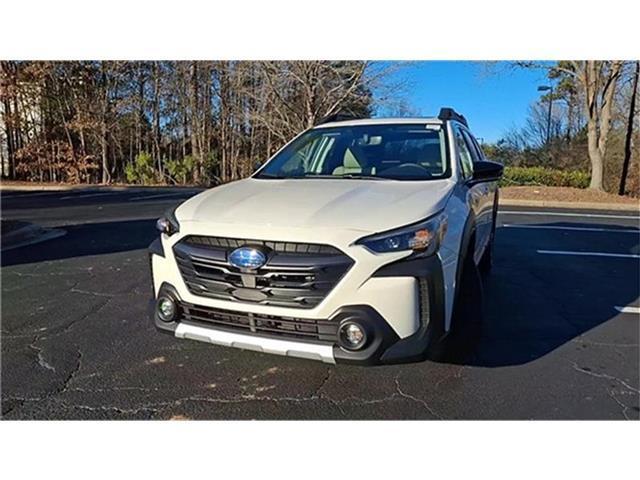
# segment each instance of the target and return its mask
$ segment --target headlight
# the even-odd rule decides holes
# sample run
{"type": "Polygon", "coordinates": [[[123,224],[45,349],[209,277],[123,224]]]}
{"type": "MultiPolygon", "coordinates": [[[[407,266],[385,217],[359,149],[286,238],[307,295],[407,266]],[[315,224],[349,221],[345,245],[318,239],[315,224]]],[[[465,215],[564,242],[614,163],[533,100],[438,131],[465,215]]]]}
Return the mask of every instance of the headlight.
{"type": "Polygon", "coordinates": [[[166,212],[162,217],[157,220],[156,225],[157,230],[170,236],[179,231],[179,224],[175,216],[176,206],[166,212]]]}
{"type": "Polygon", "coordinates": [[[359,239],[356,244],[364,246],[373,252],[378,253],[383,253],[410,250],[425,256],[431,255],[437,251],[447,229],[447,219],[444,213],[440,213],[425,220],[419,223],[400,228],[392,231],[377,234],[359,239]]]}

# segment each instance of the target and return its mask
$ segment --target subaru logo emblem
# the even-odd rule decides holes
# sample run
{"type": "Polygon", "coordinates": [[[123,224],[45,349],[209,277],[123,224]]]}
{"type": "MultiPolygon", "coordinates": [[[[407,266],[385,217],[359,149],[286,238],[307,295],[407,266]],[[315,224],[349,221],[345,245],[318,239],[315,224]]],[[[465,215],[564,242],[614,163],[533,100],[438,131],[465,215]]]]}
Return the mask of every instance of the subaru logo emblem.
{"type": "Polygon", "coordinates": [[[267,259],[266,255],[261,251],[255,248],[249,247],[240,247],[229,254],[229,262],[234,266],[241,269],[255,270],[260,268],[266,263],[267,259]]]}

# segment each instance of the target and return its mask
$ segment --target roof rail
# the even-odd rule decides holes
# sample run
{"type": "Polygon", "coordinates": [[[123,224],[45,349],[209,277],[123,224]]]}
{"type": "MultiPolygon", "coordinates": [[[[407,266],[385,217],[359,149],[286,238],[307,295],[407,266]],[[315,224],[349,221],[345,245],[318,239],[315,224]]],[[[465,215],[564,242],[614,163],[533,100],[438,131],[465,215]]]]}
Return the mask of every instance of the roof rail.
{"type": "Polygon", "coordinates": [[[439,119],[444,121],[449,120],[455,120],[463,124],[468,127],[468,122],[464,116],[456,112],[453,108],[447,107],[442,107],[438,115],[439,119]]]}
{"type": "Polygon", "coordinates": [[[364,118],[349,113],[343,112],[339,112],[334,114],[327,116],[319,120],[316,124],[317,125],[333,122],[353,120],[364,118]]]}

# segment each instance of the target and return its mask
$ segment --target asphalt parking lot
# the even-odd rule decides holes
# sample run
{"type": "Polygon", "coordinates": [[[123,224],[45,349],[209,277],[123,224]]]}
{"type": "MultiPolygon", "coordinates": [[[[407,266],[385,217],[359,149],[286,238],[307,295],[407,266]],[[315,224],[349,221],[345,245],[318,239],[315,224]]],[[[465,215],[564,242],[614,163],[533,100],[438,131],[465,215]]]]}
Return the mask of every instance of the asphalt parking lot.
{"type": "Polygon", "coordinates": [[[157,333],[145,313],[152,290],[145,247],[155,238],[154,221],[163,211],[190,195],[190,191],[162,190],[108,192],[79,190],[63,192],[2,192],[2,218],[26,221],[66,230],[66,235],[34,245],[2,251],[2,415],[4,419],[549,419],[639,419],[640,239],[638,217],[626,212],[559,211],[508,207],[500,211],[493,273],[485,280],[484,331],[463,360],[455,363],[419,363],[368,368],[336,366],[185,341],[157,333]]]}

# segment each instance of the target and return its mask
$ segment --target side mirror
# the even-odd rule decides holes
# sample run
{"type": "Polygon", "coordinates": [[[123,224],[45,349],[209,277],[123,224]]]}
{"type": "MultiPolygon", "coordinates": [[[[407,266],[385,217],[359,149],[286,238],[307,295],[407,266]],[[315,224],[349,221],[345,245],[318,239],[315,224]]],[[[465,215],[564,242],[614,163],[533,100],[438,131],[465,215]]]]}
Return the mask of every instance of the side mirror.
{"type": "Polygon", "coordinates": [[[471,180],[474,183],[497,181],[502,177],[504,167],[500,163],[489,161],[482,161],[478,162],[473,162],[473,176],[471,180]]]}

